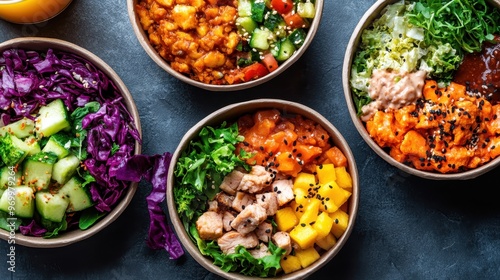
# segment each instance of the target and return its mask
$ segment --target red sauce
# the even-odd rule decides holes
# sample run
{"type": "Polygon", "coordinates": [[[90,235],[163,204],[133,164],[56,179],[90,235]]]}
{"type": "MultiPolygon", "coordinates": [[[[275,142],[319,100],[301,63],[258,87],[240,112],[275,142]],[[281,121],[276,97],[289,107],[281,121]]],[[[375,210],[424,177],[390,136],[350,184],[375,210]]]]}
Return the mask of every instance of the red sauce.
{"type": "Polygon", "coordinates": [[[476,93],[495,103],[500,102],[500,36],[495,37],[496,44],[486,42],[481,53],[466,54],[454,77],[454,82],[465,85],[468,92],[476,93]]]}

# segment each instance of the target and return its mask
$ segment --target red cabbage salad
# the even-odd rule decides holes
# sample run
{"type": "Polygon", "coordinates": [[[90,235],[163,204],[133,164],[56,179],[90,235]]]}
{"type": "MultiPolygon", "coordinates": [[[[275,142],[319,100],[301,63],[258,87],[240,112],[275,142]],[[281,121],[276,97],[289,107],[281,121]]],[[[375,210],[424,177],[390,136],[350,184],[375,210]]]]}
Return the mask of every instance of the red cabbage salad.
{"type": "Polygon", "coordinates": [[[109,77],[89,61],[75,54],[51,49],[44,51],[37,51],[18,49],[7,49],[0,53],[0,167],[8,177],[12,175],[15,180],[2,181],[0,188],[1,195],[17,189],[22,184],[34,199],[26,201],[33,204],[31,208],[21,208],[21,203],[16,203],[16,212],[11,208],[3,209],[0,198],[0,227],[10,231],[7,220],[16,214],[16,227],[23,235],[38,236],[49,238],[71,229],[87,229],[115,207],[129,187],[130,182],[118,179],[117,174],[121,165],[133,156],[136,142],[141,143],[140,134],[118,88],[109,77]],[[45,183],[41,184],[42,178],[35,178],[28,181],[28,177],[37,172],[28,173],[28,164],[37,165],[33,170],[42,170],[48,166],[54,166],[71,156],[76,170],[60,174],[69,164],[54,170],[45,183]],[[71,190],[61,195],[62,189],[71,181],[78,187],[78,195],[89,196],[91,200],[71,201],[76,195],[69,196],[71,190]],[[61,120],[60,130],[51,130],[41,124],[56,120],[58,111],[53,108],[60,108],[60,112],[66,117],[61,120]],[[27,135],[18,135],[11,125],[20,123],[22,129],[32,125],[27,135]],[[52,208],[42,207],[43,202],[58,200],[62,202],[52,208]],[[58,220],[60,211],[55,209],[61,205],[66,206],[62,211],[62,220],[58,220]],[[26,145],[37,144],[36,148],[22,151],[26,145]],[[40,118],[50,115],[46,121],[40,118]],[[57,143],[55,149],[50,141],[57,143]]]}

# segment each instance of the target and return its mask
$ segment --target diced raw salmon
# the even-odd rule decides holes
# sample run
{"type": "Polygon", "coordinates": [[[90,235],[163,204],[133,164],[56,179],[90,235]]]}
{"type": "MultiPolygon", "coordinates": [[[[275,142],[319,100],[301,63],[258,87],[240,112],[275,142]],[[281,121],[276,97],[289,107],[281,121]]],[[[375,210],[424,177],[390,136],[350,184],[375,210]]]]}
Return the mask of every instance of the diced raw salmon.
{"type": "Polygon", "coordinates": [[[256,197],[256,202],[264,208],[266,209],[266,212],[268,216],[274,216],[278,209],[278,204],[277,193],[273,192],[266,192],[268,193],[257,194],[256,197]]]}
{"type": "Polygon", "coordinates": [[[225,192],[230,195],[235,195],[237,189],[241,181],[241,180],[245,173],[242,172],[238,170],[234,170],[227,175],[226,175],[221,184],[219,188],[225,192]]]}
{"type": "Polygon", "coordinates": [[[239,232],[243,234],[247,234],[255,230],[267,217],[266,210],[261,206],[257,204],[251,204],[246,207],[239,213],[231,223],[231,226],[239,232]]]}
{"type": "Polygon", "coordinates": [[[209,211],[204,213],[200,216],[196,222],[196,227],[201,238],[205,240],[215,240],[221,237],[223,232],[222,214],[216,213],[218,212],[209,211]]]}
{"type": "Polygon", "coordinates": [[[232,203],[232,208],[237,211],[240,212],[247,206],[255,202],[255,197],[252,195],[248,194],[244,192],[237,192],[234,199],[232,203]]]}
{"type": "Polygon", "coordinates": [[[224,254],[230,254],[235,253],[235,248],[240,245],[246,248],[252,248],[256,247],[259,243],[258,239],[255,233],[251,233],[246,235],[240,233],[236,231],[230,231],[221,236],[217,241],[218,244],[224,254]]]}

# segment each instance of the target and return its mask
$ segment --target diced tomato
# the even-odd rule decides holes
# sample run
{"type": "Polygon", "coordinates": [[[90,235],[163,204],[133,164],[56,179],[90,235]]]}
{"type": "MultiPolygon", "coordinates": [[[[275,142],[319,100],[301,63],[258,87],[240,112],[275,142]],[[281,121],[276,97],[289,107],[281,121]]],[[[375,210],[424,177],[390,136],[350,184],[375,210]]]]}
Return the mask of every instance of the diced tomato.
{"type": "Polygon", "coordinates": [[[246,67],[242,70],[244,74],[244,81],[248,81],[262,77],[268,74],[269,72],[267,68],[262,64],[257,62],[255,63],[250,65],[246,67]]]}
{"type": "Polygon", "coordinates": [[[273,0],[271,1],[271,5],[278,13],[282,14],[286,14],[291,12],[293,8],[293,0],[273,0]]]}
{"type": "Polygon", "coordinates": [[[300,28],[304,25],[304,21],[300,15],[296,13],[290,13],[283,15],[284,20],[287,25],[288,26],[294,29],[296,28],[300,28]]]}
{"type": "Polygon", "coordinates": [[[276,59],[271,53],[268,53],[263,57],[262,62],[265,65],[269,72],[272,72],[278,68],[278,63],[276,59]]]}

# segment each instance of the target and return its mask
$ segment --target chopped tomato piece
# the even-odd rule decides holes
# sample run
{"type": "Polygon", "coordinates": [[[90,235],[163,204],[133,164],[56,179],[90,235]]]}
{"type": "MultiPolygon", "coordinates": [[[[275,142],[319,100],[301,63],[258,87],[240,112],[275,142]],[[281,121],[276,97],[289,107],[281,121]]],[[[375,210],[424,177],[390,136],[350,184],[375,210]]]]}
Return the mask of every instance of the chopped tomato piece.
{"type": "Polygon", "coordinates": [[[269,72],[272,72],[278,68],[278,63],[276,59],[271,53],[268,53],[263,57],[262,62],[265,65],[269,72]]]}
{"type": "Polygon", "coordinates": [[[271,1],[271,5],[278,13],[282,14],[286,14],[291,12],[293,8],[293,0],[273,0],[271,1]]]}
{"type": "Polygon", "coordinates": [[[296,13],[290,13],[283,15],[284,20],[287,25],[288,26],[295,29],[296,28],[300,28],[304,25],[304,21],[300,15],[296,13]]]}
{"type": "Polygon", "coordinates": [[[248,81],[262,77],[268,74],[269,73],[268,69],[262,64],[257,62],[255,63],[250,65],[246,67],[242,70],[244,74],[244,81],[248,81]]]}

